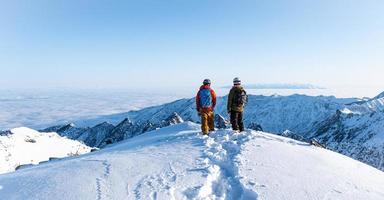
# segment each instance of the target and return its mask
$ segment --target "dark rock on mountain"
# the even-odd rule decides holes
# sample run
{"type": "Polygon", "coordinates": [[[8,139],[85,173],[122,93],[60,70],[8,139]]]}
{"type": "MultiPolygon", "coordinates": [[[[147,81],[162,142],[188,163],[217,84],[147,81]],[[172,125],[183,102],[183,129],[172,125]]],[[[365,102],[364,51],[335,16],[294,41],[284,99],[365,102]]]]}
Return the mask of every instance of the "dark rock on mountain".
{"type": "Polygon", "coordinates": [[[112,124],[105,122],[89,129],[82,133],[81,136],[79,136],[78,140],[82,141],[87,145],[92,147],[96,147],[100,146],[105,139],[107,137],[108,137],[111,132],[115,127],[112,124]]]}
{"type": "Polygon", "coordinates": [[[177,112],[173,112],[169,117],[162,121],[162,125],[163,127],[171,125],[180,124],[178,123],[183,123],[184,121],[177,112]]]}
{"type": "Polygon", "coordinates": [[[12,132],[8,130],[6,131],[0,131],[0,136],[6,136],[12,134],[12,132]]]}
{"type": "Polygon", "coordinates": [[[82,134],[83,133],[89,129],[90,128],[77,127],[72,123],[62,126],[56,126],[50,127],[46,129],[41,130],[41,132],[55,132],[59,134],[60,136],[67,137],[67,138],[77,140],[82,134]]]}
{"type": "Polygon", "coordinates": [[[253,122],[251,123],[246,127],[249,129],[257,131],[263,131],[263,128],[261,127],[262,126],[254,122],[253,122]]]}
{"type": "Polygon", "coordinates": [[[100,146],[104,146],[107,144],[115,143],[121,141],[125,139],[128,139],[135,136],[137,134],[141,133],[141,131],[139,125],[135,124],[127,118],[126,118],[115,127],[107,136],[104,140],[102,145],[100,146]]]}
{"type": "Polygon", "coordinates": [[[294,133],[294,132],[287,130],[286,131],[282,132],[284,133],[278,134],[282,136],[291,138],[299,141],[308,142],[308,140],[302,136],[294,133]]]}
{"type": "Polygon", "coordinates": [[[224,118],[224,117],[219,114],[215,114],[214,120],[215,122],[215,127],[221,129],[225,129],[229,127],[230,127],[230,125],[229,121],[224,118]]]}

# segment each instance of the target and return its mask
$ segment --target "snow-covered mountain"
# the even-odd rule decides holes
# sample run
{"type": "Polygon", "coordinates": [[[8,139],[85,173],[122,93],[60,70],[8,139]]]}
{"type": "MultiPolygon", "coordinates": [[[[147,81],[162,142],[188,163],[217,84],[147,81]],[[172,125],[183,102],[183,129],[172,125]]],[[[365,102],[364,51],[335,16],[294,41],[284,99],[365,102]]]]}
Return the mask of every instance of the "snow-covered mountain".
{"type": "MultiPolygon", "coordinates": [[[[330,149],[352,157],[384,171],[383,157],[384,153],[384,143],[382,131],[384,126],[384,99],[381,94],[372,99],[359,99],[353,98],[341,99],[333,97],[319,96],[315,97],[303,95],[280,96],[276,95],[270,96],[258,96],[250,95],[245,115],[245,123],[248,129],[261,130],[307,142],[315,139],[330,149]]],[[[62,136],[81,141],[89,146],[102,148],[106,146],[156,129],[185,121],[200,122],[195,110],[195,99],[183,99],[162,105],[129,112],[83,120],[70,124],[51,127],[41,131],[46,132],[56,132],[62,136]]],[[[220,97],[217,104],[215,120],[218,128],[228,128],[228,121],[226,111],[226,97],[220,97]]]]}
{"type": "Polygon", "coordinates": [[[0,195],[2,199],[70,199],[177,199],[271,199],[275,200],[318,199],[356,199],[373,200],[384,199],[384,172],[334,152],[309,145],[305,143],[282,137],[262,132],[248,131],[237,134],[227,130],[220,130],[208,136],[199,135],[200,125],[186,122],[143,134],[133,138],[110,146],[99,151],[77,157],[50,162],[11,173],[0,175],[0,195]]]}
{"type": "Polygon", "coordinates": [[[54,158],[59,158],[83,154],[91,152],[91,148],[79,142],[64,138],[55,133],[41,133],[25,127],[13,129],[7,132],[3,132],[0,136],[0,174],[10,172],[25,165],[34,164],[38,164],[41,162],[47,161],[54,158]]]}
{"type": "Polygon", "coordinates": [[[312,136],[318,139],[330,149],[352,157],[376,167],[384,171],[384,97],[376,97],[376,98],[363,102],[354,103],[346,106],[344,109],[338,111],[327,120],[321,123],[314,131],[314,135],[312,136]]]}
{"type": "MultiPolygon", "coordinates": [[[[383,159],[384,150],[382,147],[384,143],[380,138],[384,126],[383,113],[384,98],[378,96],[372,99],[365,100],[353,98],[341,99],[333,97],[319,96],[315,97],[302,95],[280,96],[258,96],[250,95],[245,115],[245,123],[248,128],[255,130],[261,130],[305,141],[318,140],[332,150],[339,152],[383,170],[384,166],[383,159]],[[350,136],[359,135],[358,139],[350,136]],[[343,134],[344,139],[340,139],[343,134]]],[[[72,124],[48,128],[42,131],[54,131],[69,138],[79,140],[90,146],[103,147],[109,144],[133,137],[152,130],[185,121],[200,122],[195,110],[195,99],[184,99],[158,106],[151,107],[136,111],[94,118],[75,122],[76,126],[72,124]]],[[[218,128],[224,128],[228,126],[226,110],[226,97],[219,97],[216,112],[216,124],[218,128]]]]}
{"type": "Polygon", "coordinates": [[[71,139],[80,141],[84,143],[89,146],[96,147],[103,147],[109,144],[115,143],[123,140],[128,139],[152,130],[163,127],[184,122],[182,118],[175,112],[164,118],[161,120],[147,120],[143,122],[134,122],[127,118],[124,119],[116,125],[107,122],[103,122],[93,127],[77,127],[73,123],[65,125],[61,125],[50,127],[46,129],[42,130],[42,132],[56,132],[62,136],[71,139]]]}
{"type": "MultiPolygon", "coordinates": [[[[274,133],[281,133],[288,129],[298,134],[306,135],[318,123],[327,119],[334,114],[346,104],[358,101],[358,99],[340,99],[333,97],[327,97],[321,96],[315,97],[302,95],[282,96],[258,96],[250,95],[249,100],[245,114],[245,124],[249,127],[252,125],[259,124],[263,130],[274,133]]],[[[193,97],[192,99],[183,99],[163,105],[146,108],[138,111],[134,111],[113,115],[103,116],[96,118],[79,121],[74,123],[81,127],[93,126],[106,121],[115,124],[120,123],[123,119],[127,118],[134,123],[143,124],[148,123],[155,124],[159,124],[163,121],[176,113],[185,121],[199,122],[199,118],[195,110],[195,101],[193,97]]],[[[217,104],[216,113],[227,118],[226,107],[226,97],[219,97],[217,104]]]]}

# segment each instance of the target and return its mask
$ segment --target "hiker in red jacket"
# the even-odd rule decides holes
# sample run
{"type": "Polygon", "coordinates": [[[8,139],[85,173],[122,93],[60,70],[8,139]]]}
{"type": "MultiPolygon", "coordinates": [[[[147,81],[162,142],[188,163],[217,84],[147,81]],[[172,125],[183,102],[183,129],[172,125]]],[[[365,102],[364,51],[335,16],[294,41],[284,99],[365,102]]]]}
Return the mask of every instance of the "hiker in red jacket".
{"type": "Polygon", "coordinates": [[[202,86],[200,88],[199,92],[197,93],[196,100],[196,108],[198,113],[201,118],[201,126],[202,132],[204,135],[208,135],[210,131],[214,131],[214,109],[216,105],[216,93],[210,88],[211,82],[209,79],[205,79],[202,86]]]}

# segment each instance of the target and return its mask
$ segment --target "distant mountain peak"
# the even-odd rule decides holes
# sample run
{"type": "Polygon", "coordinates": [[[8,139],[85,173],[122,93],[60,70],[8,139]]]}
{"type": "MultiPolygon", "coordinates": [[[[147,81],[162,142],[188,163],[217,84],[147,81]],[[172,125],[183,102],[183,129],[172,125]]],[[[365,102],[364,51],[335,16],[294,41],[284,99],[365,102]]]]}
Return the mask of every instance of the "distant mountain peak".
{"type": "Polygon", "coordinates": [[[381,93],[373,98],[373,99],[377,99],[384,98],[384,92],[381,93]]]}
{"type": "Polygon", "coordinates": [[[60,128],[60,130],[65,130],[76,127],[74,123],[70,123],[66,125],[65,125],[60,128]]]}
{"type": "Polygon", "coordinates": [[[184,121],[180,115],[176,112],[174,112],[164,121],[166,124],[167,125],[172,125],[177,124],[185,122],[184,121]]]}
{"type": "Polygon", "coordinates": [[[125,124],[133,124],[133,123],[129,118],[125,118],[124,120],[120,122],[117,126],[125,124]]]}
{"type": "Polygon", "coordinates": [[[113,126],[113,124],[107,122],[103,122],[97,125],[96,126],[96,127],[109,126],[113,126]]]}

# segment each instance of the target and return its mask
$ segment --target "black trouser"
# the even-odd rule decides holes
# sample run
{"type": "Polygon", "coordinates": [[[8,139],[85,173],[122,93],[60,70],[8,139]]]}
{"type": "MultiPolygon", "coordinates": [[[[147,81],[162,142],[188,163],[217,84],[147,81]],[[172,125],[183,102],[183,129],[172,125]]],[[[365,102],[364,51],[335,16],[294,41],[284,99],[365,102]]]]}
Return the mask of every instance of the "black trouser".
{"type": "Polygon", "coordinates": [[[233,130],[239,130],[240,132],[244,131],[243,116],[243,112],[241,112],[231,111],[230,115],[232,127],[233,130]]]}

